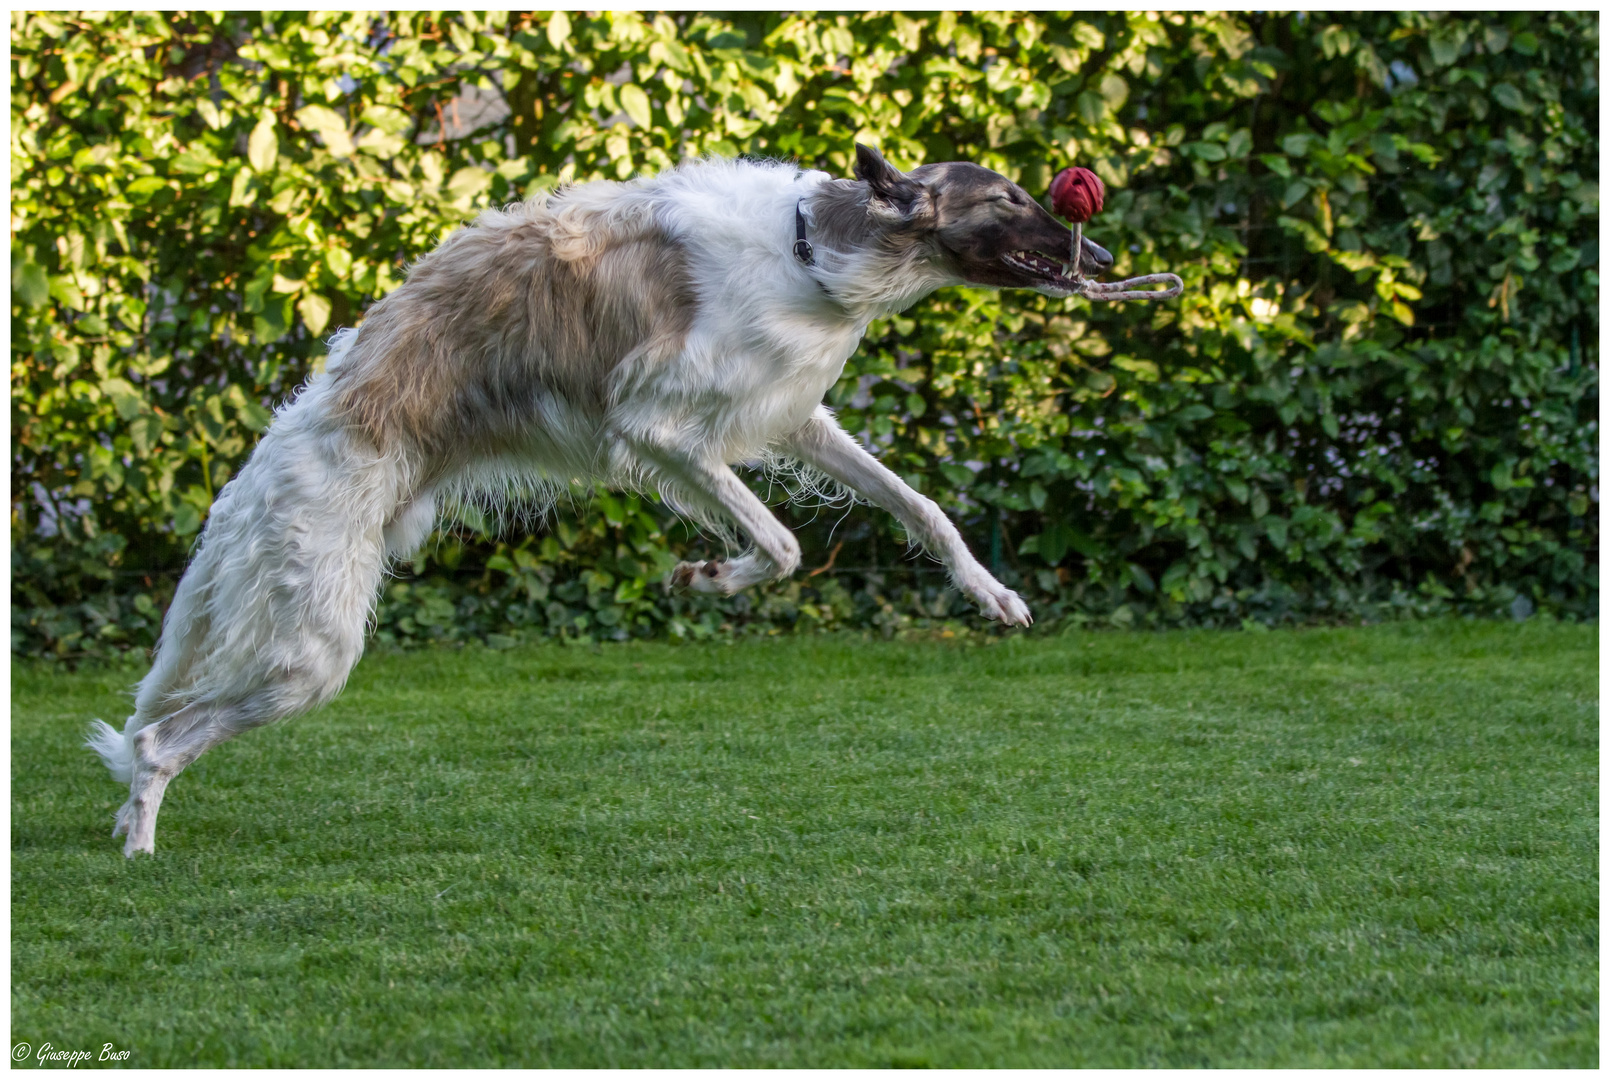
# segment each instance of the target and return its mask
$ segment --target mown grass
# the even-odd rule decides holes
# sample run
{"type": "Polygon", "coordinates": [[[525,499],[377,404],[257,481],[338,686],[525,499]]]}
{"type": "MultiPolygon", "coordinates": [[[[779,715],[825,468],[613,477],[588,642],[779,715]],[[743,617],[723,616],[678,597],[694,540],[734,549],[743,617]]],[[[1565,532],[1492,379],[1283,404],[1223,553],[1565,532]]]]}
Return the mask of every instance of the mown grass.
{"type": "Polygon", "coordinates": [[[342,1065],[1526,1066],[1597,1065],[1597,629],[1453,623],[1277,633],[1088,634],[977,645],[814,639],[723,646],[434,652],[368,657],[332,707],[213,750],[172,786],[161,816],[157,856],[126,863],[108,834],[119,791],[78,743],[89,716],[123,717],[126,674],[13,674],[12,1041],[133,1049],[128,1065],[342,1065]]]}

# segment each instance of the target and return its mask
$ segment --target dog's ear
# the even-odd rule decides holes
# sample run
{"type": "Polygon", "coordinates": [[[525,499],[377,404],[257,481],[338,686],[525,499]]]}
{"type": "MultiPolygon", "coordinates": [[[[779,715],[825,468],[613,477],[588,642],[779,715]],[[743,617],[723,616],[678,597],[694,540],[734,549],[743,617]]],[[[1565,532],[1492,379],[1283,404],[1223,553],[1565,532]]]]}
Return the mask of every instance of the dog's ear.
{"type": "Polygon", "coordinates": [[[887,162],[877,149],[857,143],[855,174],[857,179],[868,184],[873,195],[869,203],[869,211],[880,218],[907,223],[915,223],[932,216],[933,202],[930,194],[922,183],[899,171],[887,162]]]}
{"type": "Polygon", "coordinates": [[[904,175],[890,165],[877,149],[856,142],[856,159],[855,174],[857,179],[869,183],[875,192],[883,192],[896,186],[906,179],[904,175]]]}

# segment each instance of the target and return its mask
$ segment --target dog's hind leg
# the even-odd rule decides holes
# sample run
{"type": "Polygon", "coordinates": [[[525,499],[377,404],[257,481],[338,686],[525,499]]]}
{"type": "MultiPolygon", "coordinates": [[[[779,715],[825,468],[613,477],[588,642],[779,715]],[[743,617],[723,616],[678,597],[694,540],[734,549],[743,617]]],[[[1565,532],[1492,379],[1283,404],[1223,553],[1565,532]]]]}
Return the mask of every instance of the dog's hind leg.
{"type": "Polygon", "coordinates": [[[205,705],[188,707],[163,720],[139,729],[129,741],[130,757],[130,796],[117,813],[113,836],[127,834],[124,853],[128,857],[139,851],[154,853],[155,822],[167,786],[173,777],[219,739],[213,737],[215,722],[213,710],[205,705]]]}
{"type": "MultiPolygon", "coordinates": [[[[134,713],[121,733],[100,722],[88,741],[118,778],[130,784],[130,799],[118,813],[117,832],[128,832],[125,854],[153,850],[155,819],[168,782],[209,747],[250,729],[319,705],[336,695],[359,656],[386,558],[387,526],[411,497],[406,468],[328,417],[317,380],[276,422],[240,474],[221,491],[191,566],[187,569],[167,615],[153,669],[141,683],[134,713]]],[[[406,515],[404,532],[417,534],[419,516],[406,515]]]]}
{"type": "Polygon", "coordinates": [[[337,654],[311,668],[282,672],[279,681],[241,701],[229,703],[202,702],[186,706],[170,716],[137,730],[129,740],[130,762],[130,796],[117,815],[113,837],[127,833],[124,854],[131,857],[138,852],[153,853],[156,820],[168,783],[205,751],[248,730],[310,708],[336,694],[352,664],[337,654]]]}

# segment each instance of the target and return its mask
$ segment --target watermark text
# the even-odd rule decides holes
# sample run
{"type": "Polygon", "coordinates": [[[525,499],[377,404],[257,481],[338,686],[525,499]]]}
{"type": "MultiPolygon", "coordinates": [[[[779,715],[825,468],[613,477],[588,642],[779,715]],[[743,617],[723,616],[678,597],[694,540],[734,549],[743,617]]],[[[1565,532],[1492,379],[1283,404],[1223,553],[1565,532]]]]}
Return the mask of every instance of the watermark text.
{"type": "Polygon", "coordinates": [[[36,1048],[26,1041],[14,1044],[11,1053],[12,1061],[21,1063],[32,1059],[40,1066],[48,1064],[73,1068],[81,1063],[90,1061],[107,1062],[124,1062],[130,1059],[131,1051],[127,1049],[120,1050],[112,1043],[104,1043],[99,1051],[61,1048],[51,1043],[42,1044],[36,1048]]]}

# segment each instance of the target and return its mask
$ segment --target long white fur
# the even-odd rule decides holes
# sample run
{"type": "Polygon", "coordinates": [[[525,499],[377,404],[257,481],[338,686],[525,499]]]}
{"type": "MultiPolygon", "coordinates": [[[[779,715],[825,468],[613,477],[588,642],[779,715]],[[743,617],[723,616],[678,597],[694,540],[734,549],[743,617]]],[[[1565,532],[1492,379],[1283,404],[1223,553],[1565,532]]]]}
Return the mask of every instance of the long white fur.
{"type": "MultiPolygon", "coordinates": [[[[1030,621],[1026,607],[975,560],[948,519],[845,434],[821,402],[874,317],[902,308],[949,281],[916,260],[892,264],[886,254],[817,248],[817,265],[809,270],[791,256],[795,206],[828,176],[779,163],[704,161],[627,185],[590,185],[569,191],[556,218],[575,217],[574,245],[587,245],[583,210],[626,221],[648,215],[687,249],[700,303],[681,355],[668,364],[630,358],[616,370],[603,426],[556,402],[541,418],[542,437],[526,457],[483,461],[421,489],[420,463],[401,451],[377,451],[350,432],[333,410],[332,380],[363,331],[345,330],[332,339],[328,363],[278,415],[245,466],[221,491],[165,620],[153,668],[139,685],[134,712],[120,732],[97,720],[88,742],[131,794],[117,814],[114,835],[126,833],[125,855],[154,850],[155,818],[168,781],[211,745],[322,703],[337,694],[359,656],[387,560],[411,554],[428,534],[444,501],[524,494],[542,498],[572,482],[664,491],[693,517],[735,523],[756,547],[709,575],[698,568],[683,576],[692,588],[726,593],[794,572],[799,560],[798,542],[730,468],[730,463],[787,456],[895,513],[912,537],[947,564],[957,585],[992,617],[1020,625],[1030,621]]],[[[482,215],[481,225],[524,211],[514,207],[482,215]]]]}

